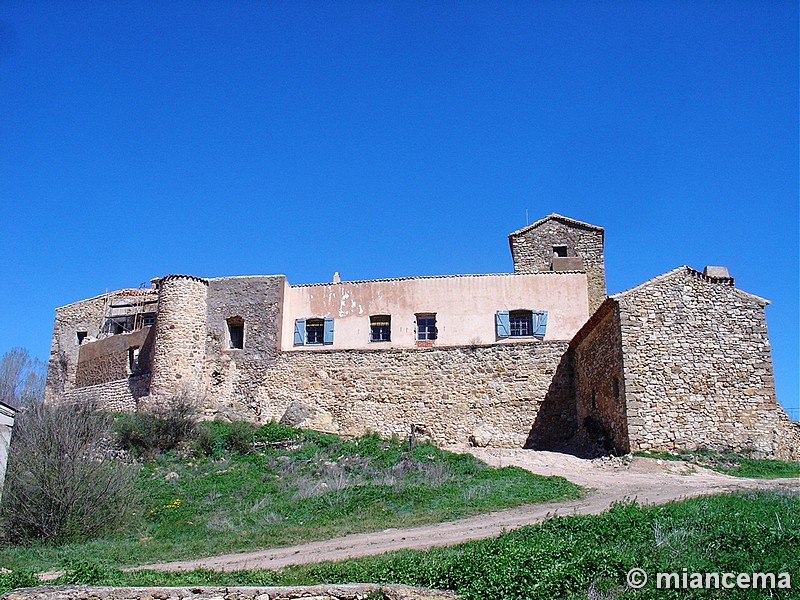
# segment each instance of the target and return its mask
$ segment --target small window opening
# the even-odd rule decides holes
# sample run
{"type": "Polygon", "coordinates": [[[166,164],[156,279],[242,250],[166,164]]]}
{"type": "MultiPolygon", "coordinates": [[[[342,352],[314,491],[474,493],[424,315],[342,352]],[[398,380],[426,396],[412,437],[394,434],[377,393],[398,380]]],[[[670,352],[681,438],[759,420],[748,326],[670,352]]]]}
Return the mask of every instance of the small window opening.
{"type": "Polygon", "coordinates": [[[308,319],[306,322],[306,344],[312,345],[315,344],[324,344],[324,319],[308,319]]]}
{"type": "Polygon", "coordinates": [[[240,317],[232,317],[227,320],[229,349],[244,349],[244,320],[240,317]]]}
{"type": "Polygon", "coordinates": [[[592,390],[591,401],[593,410],[597,410],[596,394],[596,390],[592,390]]]}
{"type": "Polygon", "coordinates": [[[520,310],[516,311],[511,311],[509,315],[510,337],[519,337],[532,336],[534,332],[533,319],[533,313],[529,310],[520,310]]]}
{"type": "Polygon", "coordinates": [[[387,342],[391,341],[391,316],[387,315],[370,316],[370,342],[387,342]]]}
{"type": "Polygon", "coordinates": [[[142,325],[143,327],[155,325],[156,315],[155,311],[150,313],[143,313],[142,318],[142,325]]]}
{"type": "Polygon", "coordinates": [[[567,245],[553,245],[553,257],[568,257],[568,250],[567,245]]]}
{"type": "Polygon", "coordinates": [[[437,339],[436,314],[434,313],[427,313],[425,314],[420,314],[416,315],[417,335],[417,340],[423,341],[428,340],[432,341],[437,339]]]}
{"type": "Polygon", "coordinates": [[[133,346],[128,349],[128,374],[134,374],[138,369],[138,364],[140,349],[138,346],[133,346]]]}
{"type": "Polygon", "coordinates": [[[77,344],[80,346],[87,337],[89,332],[85,331],[78,331],[76,335],[77,337],[77,344]]]}

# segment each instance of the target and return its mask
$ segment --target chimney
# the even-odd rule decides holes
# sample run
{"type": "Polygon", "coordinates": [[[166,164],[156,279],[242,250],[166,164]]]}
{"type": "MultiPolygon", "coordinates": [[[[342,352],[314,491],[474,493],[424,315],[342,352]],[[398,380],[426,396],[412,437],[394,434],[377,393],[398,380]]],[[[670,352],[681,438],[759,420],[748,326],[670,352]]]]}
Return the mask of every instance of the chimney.
{"type": "Polygon", "coordinates": [[[341,282],[341,278],[339,272],[337,271],[338,272],[334,272],[332,281],[334,282],[332,283],[339,283],[341,282]]]}
{"type": "Polygon", "coordinates": [[[723,266],[706,266],[703,271],[704,275],[710,278],[717,279],[730,279],[730,275],[727,267],[723,266]]]}

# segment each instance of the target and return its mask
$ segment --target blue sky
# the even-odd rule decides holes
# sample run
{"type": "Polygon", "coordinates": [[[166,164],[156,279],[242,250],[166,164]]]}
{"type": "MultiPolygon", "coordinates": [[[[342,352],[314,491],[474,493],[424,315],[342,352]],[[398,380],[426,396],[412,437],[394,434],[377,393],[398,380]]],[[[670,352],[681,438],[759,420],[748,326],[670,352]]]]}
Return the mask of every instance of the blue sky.
{"type": "Polygon", "coordinates": [[[0,352],[19,345],[46,360],[54,307],[113,289],[137,286],[155,276],[183,272],[204,276],[285,273],[293,283],[326,281],[338,270],[346,280],[409,275],[511,271],[506,234],[554,211],[606,227],[607,284],[612,294],[677,266],[728,265],[740,288],[772,300],[767,310],[780,401],[787,407],[798,407],[798,3],[767,1],[442,2],[38,2],[0,2],[0,281],[0,352]]]}

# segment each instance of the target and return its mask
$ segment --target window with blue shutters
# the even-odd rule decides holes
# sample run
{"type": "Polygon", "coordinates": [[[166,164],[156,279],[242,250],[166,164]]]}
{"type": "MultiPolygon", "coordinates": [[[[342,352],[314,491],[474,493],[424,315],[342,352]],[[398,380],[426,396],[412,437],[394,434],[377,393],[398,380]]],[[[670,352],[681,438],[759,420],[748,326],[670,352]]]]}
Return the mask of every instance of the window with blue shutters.
{"type": "Polygon", "coordinates": [[[329,345],[333,344],[334,330],[334,318],[329,318],[321,319],[317,318],[315,319],[298,319],[295,321],[294,338],[294,345],[329,345]]]}
{"type": "Polygon", "coordinates": [[[306,321],[303,319],[298,319],[295,321],[294,336],[294,345],[304,345],[306,337],[306,321]]]}
{"type": "Polygon", "coordinates": [[[533,311],[534,323],[534,327],[535,325],[533,336],[539,339],[543,339],[546,335],[546,331],[548,315],[547,311],[533,311]]]}
{"type": "Polygon", "coordinates": [[[323,344],[328,345],[333,344],[334,328],[334,318],[325,318],[323,327],[324,331],[323,338],[323,344]]]}
{"type": "Polygon", "coordinates": [[[508,311],[498,311],[496,314],[496,333],[497,337],[508,337],[511,335],[510,322],[510,317],[508,311]]]}
{"type": "Polygon", "coordinates": [[[541,339],[545,336],[547,321],[547,311],[516,310],[514,311],[497,311],[496,316],[496,333],[498,338],[513,337],[533,337],[541,339]]]}

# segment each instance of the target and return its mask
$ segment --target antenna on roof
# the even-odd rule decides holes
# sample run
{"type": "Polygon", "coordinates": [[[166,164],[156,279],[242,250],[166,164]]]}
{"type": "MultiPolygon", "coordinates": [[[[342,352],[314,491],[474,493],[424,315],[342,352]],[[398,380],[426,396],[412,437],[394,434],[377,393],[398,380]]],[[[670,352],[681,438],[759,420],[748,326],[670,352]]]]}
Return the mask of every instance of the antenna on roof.
{"type": "Polygon", "coordinates": [[[525,211],[525,215],[526,225],[530,224],[528,213],[528,209],[526,207],[525,211]]]}

